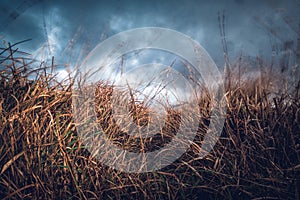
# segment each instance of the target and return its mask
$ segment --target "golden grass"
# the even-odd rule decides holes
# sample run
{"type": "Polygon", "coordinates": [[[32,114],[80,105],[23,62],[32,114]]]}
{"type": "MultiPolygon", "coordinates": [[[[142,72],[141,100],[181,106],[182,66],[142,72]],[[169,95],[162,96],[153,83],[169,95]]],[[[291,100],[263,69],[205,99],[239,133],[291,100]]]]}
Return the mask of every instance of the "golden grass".
{"type": "MultiPolygon", "coordinates": [[[[0,195],[1,199],[193,199],[206,198],[210,199],[221,198],[231,199],[244,198],[299,199],[300,141],[300,112],[299,87],[294,89],[294,94],[289,94],[285,92],[275,94],[271,97],[272,92],[264,82],[246,82],[231,85],[226,94],[227,106],[227,116],[221,137],[211,153],[202,160],[197,157],[197,144],[201,143],[201,133],[205,132],[209,124],[209,113],[205,112],[209,103],[209,99],[202,99],[199,106],[203,112],[203,119],[199,119],[199,132],[192,147],[184,155],[171,165],[158,171],[145,173],[125,173],[117,171],[100,163],[93,158],[80,139],[77,134],[72,116],[72,95],[71,86],[66,86],[54,82],[52,76],[45,71],[45,65],[37,70],[24,70],[29,67],[23,59],[15,59],[11,48],[1,54],[8,53],[1,65],[5,68],[1,71],[0,86],[0,195]],[[26,78],[33,71],[37,73],[35,81],[26,78]]],[[[143,126],[147,124],[149,117],[147,108],[142,105],[132,104],[132,114],[137,123],[143,126]]],[[[109,89],[104,91],[108,86],[98,86],[98,106],[108,106],[109,89]]],[[[99,121],[107,128],[107,133],[116,133],[109,129],[111,127],[110,116],[106,111],[98,114],[99,121]]],[[[168,128],[166,132],[172,133],[176,126],[177,113],[169,109],[168,128]]],[[[128,138],[127,143],[132,149],[133,142],[128,138]]],[[[270,74],[262,79],[272,78],[270,74]]],[[[35,63],[30,63],[31,67],[35,67],[35,63]]],[[[146,141],[138,143],[146,145],[146,141]]],[[[142,149],[140,144],[136,149],[142,149]]],[[[114,135],[114,140],[119,139],[114,135]]],[[[147,147],[150,151],[152,146],[147,147]]]]}

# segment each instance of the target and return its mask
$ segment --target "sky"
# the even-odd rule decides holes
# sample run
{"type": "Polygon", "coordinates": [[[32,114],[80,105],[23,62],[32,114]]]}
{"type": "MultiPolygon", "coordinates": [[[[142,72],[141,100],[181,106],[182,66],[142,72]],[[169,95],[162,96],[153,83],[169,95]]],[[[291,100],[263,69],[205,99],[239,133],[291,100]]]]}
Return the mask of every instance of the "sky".
{"type": "Polygon", "coordinates": [[[296,13],[300,6],[300,0],[288,0],[284,1],[274,0],[255,0],[249,1],[243,0],[205,1],[201,0],[173,1],[169,0],[163,1],[146,1],[136,0],[128,1],[114,0],[106,1],[100,0],[96,1],[90,0],[83,1],[75,0],[71,1],[49,0],[0,0],[0,46],[7,46],[7,42],[14,43],[27,39],[33,40],[19,45],[19,49],[31,53],[33,57],[43,60],[54,56],[58,63],[73,65],[80,63],[85,56],[100,42],[115,34],[134,28],[151,27],[160,27],[173,29],[181,32],[191,37],[202,45],[220,68],[224,65],[223,51],[218,18],[218,12],[225,15],[225,32],[229,57],[232,62],[241,55],[253,57],[262,56],[269,61],[272,55],[272,49],[280,53],[280,46],[283,41],[296,41],[299,33],[300,14],[296,13]]]}

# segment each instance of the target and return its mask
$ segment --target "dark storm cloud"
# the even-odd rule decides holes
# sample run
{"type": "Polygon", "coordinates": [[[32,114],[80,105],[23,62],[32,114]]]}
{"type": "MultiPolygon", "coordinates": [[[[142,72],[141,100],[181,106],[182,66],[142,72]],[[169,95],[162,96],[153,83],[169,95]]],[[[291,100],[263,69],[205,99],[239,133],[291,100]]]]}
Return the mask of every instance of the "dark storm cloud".
{"type": "MultiPolygon", "coordinates": [[[[279,9],[288,13],[293,17],[298,16],[296,10],[297,1],[250,1],[238,0],[216,1],[135,1],[61,1],[57,0],[53,1],[26,1],[16,0],[1,2],[1,19],[11,19],[10,23],[6,24],[7,21],[0,20],[2,26],[0,32],[4,40],[14,42],[29,38],[34,40],[26,45],[29,51],[35,52],[47,47],[52,55],[60,55],[69,44],[75,49],[81,48],[82,44],[86,44],[86,48],[90,50],[103,39],[117,33],[128,29],[149,26],[156,26],[174,29],[190,36],[199,42],[218,63],[222,65],[222,45],[219,31],[218,16],[218,12],[224,11],[226,17],[225,20],[227,41],[229,53],[232,58],[236,57],[241,51],[248,55],[255,56],[262,53],[267,55],[270,51],[271,47],[270,40],[270,35],[254,17],[258,17],[264,20],[270,20],[274,25],[280,27],[284,26],[281,16],[275,11],[279,9]],[[23,9],[15,19],[9,16],[16,11],[20,10],[20,5],[25,5],[26,9],[23,9]],[[73,37],[73,44],[70,42],[73,37]],[[28,2],[32,3],[28,7],[28,2]],[[34,6],[32,2],[37,3],[34,6]]],[[[290,32],[289,27],[285,27],[281,32],[290,32]]],[[[294,37],[294,34],[287,36],[285,35],[281,37],[294,37]]]]}

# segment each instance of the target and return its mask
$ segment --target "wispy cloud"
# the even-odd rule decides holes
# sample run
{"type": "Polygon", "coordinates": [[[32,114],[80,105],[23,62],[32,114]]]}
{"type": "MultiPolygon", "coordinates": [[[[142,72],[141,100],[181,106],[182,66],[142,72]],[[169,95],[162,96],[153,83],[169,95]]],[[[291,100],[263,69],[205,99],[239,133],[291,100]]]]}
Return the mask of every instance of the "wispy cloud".
{"type": "MultiPolygon", "coordinates": [[[[17,11],[22,2],[21,0],[16,0],[12,1],[0,1],[2,19],[5,19],[16,10],[20,15],[1,30],[2,39],[12,42],[16,42],[28,38],[33,38],[32,42],[23,45],[24,49],[30,52],[37,52],[37,50],[46,47],[48,54],[56,56],[61,54],[69,44],[78,28],[82,26],[82,30],[73,47],[78,54],[81,50],[82,46],[86,45],[86,49],[90,50],[98,44],[103,39],[119,32],[133,28],[152,26],[157,26],[174,29],[189,35],[200,43],[220,66],[224,63],[220,36],[217,17],[219,11],[225,11],[226,19],[226,33],[229,52],[232,57],[236,57],[242,51],[246,54],[254,56],[262,53],[266,55],[270,52],[270,34],[253,18],[256,16],[260,17],[264,20],[273,19],[272,23],[279,31],[286,33],[283,37],[295,37],[295,35],[289,34],[291,30],[282,19],[277,11],[281,10],[284,14],[289,15],[296,21],[299,17],[297,10],[297,1],[288,1],[288,3],[284,3],[280,1],[233,1],[235,0],[209,2],[205,1],[189,1],[179,4],[169,1],[92,1],[83,2],[78,0],[72,1],[50,1],[46,0],[27,8],[23,12],[17,11]]],[[[2,20],[1,22],[2,26],[6,22],[2,20]]]]}

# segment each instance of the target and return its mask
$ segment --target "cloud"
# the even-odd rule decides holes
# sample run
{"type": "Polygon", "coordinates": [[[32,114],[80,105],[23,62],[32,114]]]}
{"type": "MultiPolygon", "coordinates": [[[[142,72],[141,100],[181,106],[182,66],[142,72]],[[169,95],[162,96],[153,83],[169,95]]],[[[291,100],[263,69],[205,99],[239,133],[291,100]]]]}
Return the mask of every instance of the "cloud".
{"type": "MultiPolygon", "coordinates": [[[[218,12],[224,10],[226,18],[225,24],[229,53],[233,58],[240,54],[241,49],[246,54],[253,56],[260,54],[262,52],[267,55],[270,50],[270,36],[259,23],[254,20],[253,16],[260,16],[263,20],[276,17],[281,18],[275,11],[281,9],[287,16],[290,12],[292,18],[297,15],[297,10],[296,1],[289,1],[289,3],[278,1],[236,1],[232,0],[224,1],[200,1],[192,0],[179,4],[171,0],[163,1],[120,1],[114,0],[108,1],[95,1],[91,0],[83,1],[75,0],[73,1],[45,0],[40,3],[28,8],[17,18],[5,27],[5,30],[0,30],[2,35],[6,41],[15,42],[32,37],[32,42],[23,45],[22,48],[31,52],[35,52],[45,46],[46,42],[53,55],[61,55],[63,51],[65,56],[67,51],[70,56],[74,52],[78,53],[82,51],[83,45],[86,53],[94,48],[100,41],[115,34],[128,29],[142,27],[157,26],[174,29],[190,36],[196,40],[204,47],[217,63],[219,66],[224,64],[220,33],[218,21],[218,12]],[[76,34],[80,26],[81,28],[73,42],[73,46],[69,45],[76,34]]],[[[18,0],[14,0],[12,4],[10,1],[1,1],[0,6],[2,11],[0,15],[3,19],[18,8],[24,1],[18,0]]],[[[278,29],[285,26],[282,20],[271,21],[278,29]]],[[[292,32],[289,27],[284,27],[283,33],[292,32]]],[[[296,36],[293,34],[289,34],[289,39],[296,36]]],[[[64,58],[69,61],[72,58],[64,58]]],[[[295,17],[295,22],[299,18],[295,17]]],[[[285,38],[287,37],[280,33],[285,38]]]]}

